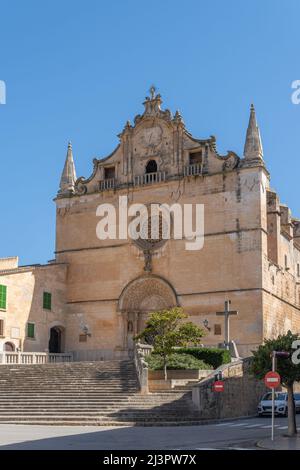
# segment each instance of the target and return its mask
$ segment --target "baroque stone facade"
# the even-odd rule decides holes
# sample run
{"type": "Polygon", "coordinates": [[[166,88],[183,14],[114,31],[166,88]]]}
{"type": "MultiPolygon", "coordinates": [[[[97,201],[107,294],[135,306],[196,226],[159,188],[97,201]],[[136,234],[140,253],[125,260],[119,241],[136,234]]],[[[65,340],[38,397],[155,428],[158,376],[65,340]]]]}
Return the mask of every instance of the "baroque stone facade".
{"type": "Polygon", "coordinates": [[[78,359],[124,357],[133,348],[133,336],[142,329],[151,310],[181,305],[192,320],[207,329],[203,344],[216,345],[224,341],[223,320],[215,313],[223,309],[225,300],[230,300],[238,315],[231,318],[231,338],[235,340],[240,354],[246,356],[266,338],[291,329],[300,333],[300,221],[292,217],[288,207],[280,203],[278,196],[270,187],[270,177],[264,162],[260,135],[253,105],[251,109],[243,158],[230,151],[224,156],[217,154],[216,138],[196,139],[189,133],[179,112],[174,114],[161,108],[162,98],[152,87],[150,96],[145,99],[143,113],[135,117],[133,124],[127,122],[119,137],[119,145],[108,157],[93,160],[93,171],[90,177],[77,179],[71,144],[68,145],[67,156],[56,200],[57,212],[55,260],[46,266],[19,267],[8,260],[0,260],[0,284],[7,287],[7,306],[0,310],[0,317],[4,322],[0,347],[8,343],[28,351],[46,350],[50,350],[73,351],[78,359]],[[170,239],[157,244],[151,240],[141,243],[129,239],[101,240],[95,235],[99,219],[95,213],[99,204],[110,203],[118,210],[119,196],[126,196],[129,203],[204,204],[205,236],[203,249],[196,251],[185,250],[185,239],[170,239]],[[51,294],[51,309],[43,307],[44,292],[51,294]],[[28,323],[35,323],[35,337],[28,339],[28,323]],[[11,336],[19,328],[19,338],[11,336]]]}

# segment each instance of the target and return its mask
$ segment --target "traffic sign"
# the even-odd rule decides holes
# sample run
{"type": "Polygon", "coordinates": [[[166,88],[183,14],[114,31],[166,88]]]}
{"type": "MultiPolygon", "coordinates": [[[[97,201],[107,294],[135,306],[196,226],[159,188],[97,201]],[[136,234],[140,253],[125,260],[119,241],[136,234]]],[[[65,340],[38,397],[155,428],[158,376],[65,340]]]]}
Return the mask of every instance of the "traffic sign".
{"type": "Polygon", "coordinates": [[[274,371],[270,372],[269,372],[265,375],[264,382],[267,388],[274,389],[276,388],[280,385],[281,381],[281,379],[280,375],[276,372],[272,372],[274,371]]]}
{"type": "Polygon", "coordinates": [[[223,392],[224,390],[224,381],[219,380],[215,382],[214,381],[213,387],[213,391],[216,392],[223,392]]]}

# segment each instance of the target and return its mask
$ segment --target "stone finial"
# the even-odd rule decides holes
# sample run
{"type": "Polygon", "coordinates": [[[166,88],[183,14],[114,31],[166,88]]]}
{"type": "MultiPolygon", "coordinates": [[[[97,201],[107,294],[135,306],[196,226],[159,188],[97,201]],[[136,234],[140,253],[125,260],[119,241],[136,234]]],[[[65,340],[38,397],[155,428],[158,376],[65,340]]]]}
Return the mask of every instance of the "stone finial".
{"type": "Polygon", "coordinates": [[[61,176],[59,193],[60,195],[74,193],[74,189],[76,180],[77,179],[76,174],[75,166],[73,158],[72,145],[70,141],[68,144],[67,154],[63,171],[61,176]]]}
{"type": "Polygon", "coordinates": [[[183,123],[183,119],[181,114],[179,110],[176,110],[174,118],[174,121],[177,123],[183,123]]]}
{"type": "Polygon", "coordinates": [[[255,109],[253,104],[251,104],[249,121],[244,149],[244,158],[247,160],[263,160],[263,151],[260,134],[259,128],[257,124],[256,117],[255,109]]]}

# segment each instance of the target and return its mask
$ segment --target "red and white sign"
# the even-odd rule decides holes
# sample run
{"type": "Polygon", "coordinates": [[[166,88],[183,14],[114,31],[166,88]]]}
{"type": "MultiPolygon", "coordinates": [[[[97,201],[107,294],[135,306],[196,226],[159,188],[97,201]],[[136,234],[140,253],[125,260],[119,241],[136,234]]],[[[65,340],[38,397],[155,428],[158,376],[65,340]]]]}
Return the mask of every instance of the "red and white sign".
{"type": "Polygon", "coordinates": [[[219,380],[215,382],[214,381],[213,387],[213,391],[216,392],[223,392],[224,390],[224,382],[220,380],[219,380]]]}
{"type": "Polygon", "coordinates": [[[280,375],[276,372],[269,372],[265,375],[264,382],[266,386],[267,387],[271,389],[276,388],[280,385],[281,381],[281,379],[280,375]]]}

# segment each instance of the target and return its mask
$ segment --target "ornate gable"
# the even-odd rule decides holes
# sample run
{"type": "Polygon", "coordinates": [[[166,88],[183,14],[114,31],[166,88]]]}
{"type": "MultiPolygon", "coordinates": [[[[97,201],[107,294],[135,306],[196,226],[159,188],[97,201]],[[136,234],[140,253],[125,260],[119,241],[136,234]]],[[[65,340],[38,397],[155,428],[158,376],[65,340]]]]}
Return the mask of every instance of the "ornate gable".
{"type": "Polygon", "coordinates": [[[88,179],[82,177],[77,180],[75,187],[75,194],[81,194],[113,189],[129,185],[133,186],[157,183],[170,179],[229,171],[238,166],[239,158],[234,152],[230,152],[225,156],[220,156],[216,149],[216,140],[214,135],[207,139],[195,139],[186,129],[182,117],[178,110],[173,117],[170,110],[161,108],[162,102],[161,95],[156,93],[155,87],[150,87],[150,96],[145,98],[144,104],[144,112],[135,117],[133,126],[128,120],[123,130],[119,135],[120,143],[111,155],[103,159],[95,159],[93,173],[88,179]]]}

